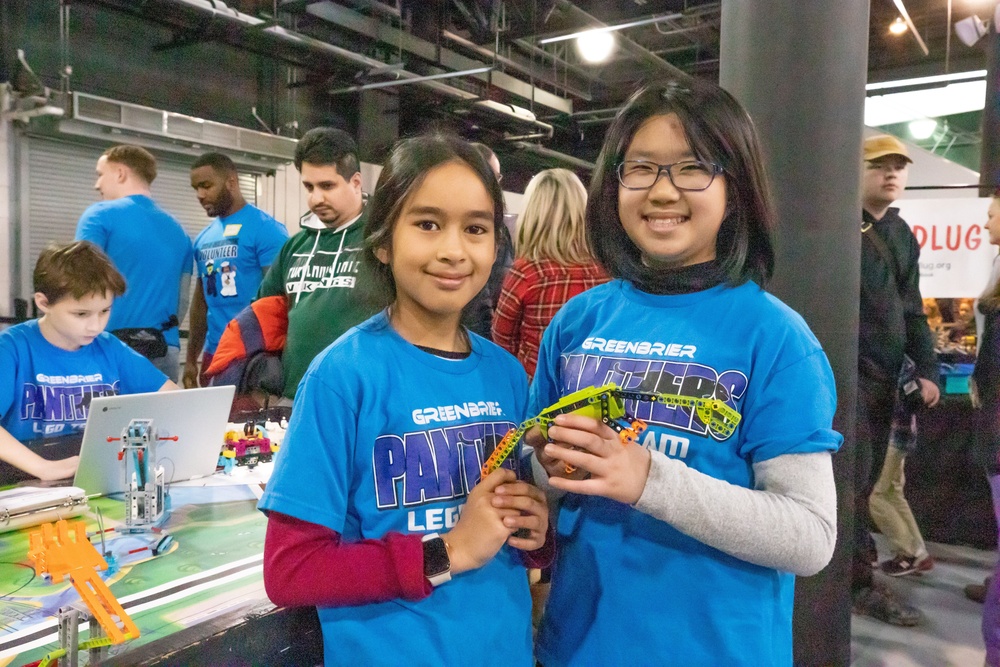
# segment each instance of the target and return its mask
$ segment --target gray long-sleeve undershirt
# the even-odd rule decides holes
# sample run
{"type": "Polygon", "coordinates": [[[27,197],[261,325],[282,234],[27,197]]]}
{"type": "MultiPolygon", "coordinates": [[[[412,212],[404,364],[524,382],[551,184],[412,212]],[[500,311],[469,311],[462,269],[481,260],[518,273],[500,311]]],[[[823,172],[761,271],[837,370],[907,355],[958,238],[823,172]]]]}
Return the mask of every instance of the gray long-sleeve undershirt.
{"type": "MultiPolygon", "coordinates": [[[[829,563],[836,539],[836,497],[830,453],[786,454],[753,464],[755,487],[751,489],[737,486],[690,468],[681,461],[652,450],[649,477],[635,509],[668,523],[680,531],[706,544],[747,562],[803,576],[815,574],[829,563]]],[[[532,455],[535,478],[548,487],[545,471],[532,455]]]]}

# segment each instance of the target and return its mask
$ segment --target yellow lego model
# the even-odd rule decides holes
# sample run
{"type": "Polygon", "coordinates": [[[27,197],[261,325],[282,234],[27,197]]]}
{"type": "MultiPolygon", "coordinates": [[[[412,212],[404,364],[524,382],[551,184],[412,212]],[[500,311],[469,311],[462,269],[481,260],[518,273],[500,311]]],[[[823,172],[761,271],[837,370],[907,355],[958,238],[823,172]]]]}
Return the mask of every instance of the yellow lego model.
{"type": "MultiPolygon", "coordinates": [[[[647,427],[646,423],[627,414],[625,408],[625,400],[635,400],[693,409],[701,421],[710,427],[712,431],[723,437],[731,435],[740,421],[741,415],[719,399],[697,398],[675,394],[664,394],[624,390],[614,383],[609,383],[600,387],[589,387],[567,395],[544,410],[537,416],[524,422],[506,434],[483,465],[481,472],[482,478],[498,468],[514,450],[529,429],[538,425],[544,437],[548,437],[548,429],[557,415],[572,413],[587,416],[606,424],[618,433],[623,444],[636,441],[638,437],[647,427]]],[[[567,465],[567,472],[573,472],[573,468],[567,465]]]]}

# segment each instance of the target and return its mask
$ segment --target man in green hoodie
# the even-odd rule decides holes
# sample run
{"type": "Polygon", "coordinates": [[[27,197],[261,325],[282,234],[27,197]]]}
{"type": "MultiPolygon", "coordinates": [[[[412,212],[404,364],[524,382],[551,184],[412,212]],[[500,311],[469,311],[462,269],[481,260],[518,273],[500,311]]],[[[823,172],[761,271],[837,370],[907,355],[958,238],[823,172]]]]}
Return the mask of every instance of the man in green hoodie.
{"type": "Polygon", "coordinates": [[[347,330],[372,315],[374,311],[364,303],[357,286],[358,256],[363,242],[364,204],[357,145],[350,135],[339,129],[320,127],[309,131],[300,140],[296,148],[294,162],[308,196],[309,213],[300,222],[301,230],[285,243],[260,286],[257,298],[279,295],[288,297],[289,318],[287,340],[282,357],[285,398],[292,399],[301,379],[313,358],[347,330]]]}

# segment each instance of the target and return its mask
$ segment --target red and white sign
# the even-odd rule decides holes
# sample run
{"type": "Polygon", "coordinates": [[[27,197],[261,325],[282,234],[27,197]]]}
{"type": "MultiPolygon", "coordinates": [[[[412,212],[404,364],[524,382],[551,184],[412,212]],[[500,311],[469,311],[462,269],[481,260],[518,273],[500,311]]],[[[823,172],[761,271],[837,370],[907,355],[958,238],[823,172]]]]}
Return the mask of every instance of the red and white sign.
{"type": "Polygon", "coordinates": [[[990,244],[984,227],[991,198],[948,198],[944,199],[903,199],[894,204],[900,208],[900,215],[910,226],[920,246],[920,288],[923,297],[946,298],[976,297],[983,291],[989,279],[992,263],[998,252],[997,247],[990,244]]]}

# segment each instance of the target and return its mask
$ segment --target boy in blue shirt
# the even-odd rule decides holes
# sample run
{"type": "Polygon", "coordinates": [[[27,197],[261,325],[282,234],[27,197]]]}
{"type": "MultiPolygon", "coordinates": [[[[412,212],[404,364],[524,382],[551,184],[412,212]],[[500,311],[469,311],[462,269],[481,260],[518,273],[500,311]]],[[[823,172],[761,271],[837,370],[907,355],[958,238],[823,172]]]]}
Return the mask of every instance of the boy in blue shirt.
{"type": "Polygon", "coordinates": [[[288,238],[286,227],[266,213],[246,202],[240,190],[236,166],[228,156],[218,153],[206,153],[198,158],[191,166],[191,182],[200,203],[208,215],[217,218],[198,235],[194,243],[197,281],[191,308],[187,354],[183,378],[184,387],[191,388],[208,384],[198,370],[198,357],[203,351],[201,367],[202,372],[209,367],[223,331],[228,323],[251,303],[266,272],[288,238]]]}
{"type": "Polygon", "coordinates": [[[41,479],[60,479],[72,476],[79,462],[78,456],[55,461],[46,460],[21,443],[38,437],[65,435],[84,429],[92,397],[175,389],[179,388],[150,362],[105,331],[114,299],[125,292],[126,282],[107,257],[91,242],[79,241],[65,246],[52,246],[41,252],[34,271],[34,300],[43,317],[16,325],[0,333],[0,377],[13,378],[12,382],[0,383],[0,459],[41,479]]]}

